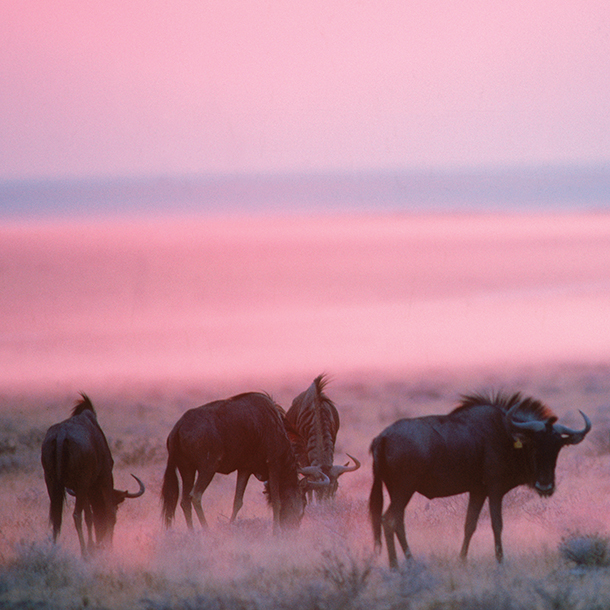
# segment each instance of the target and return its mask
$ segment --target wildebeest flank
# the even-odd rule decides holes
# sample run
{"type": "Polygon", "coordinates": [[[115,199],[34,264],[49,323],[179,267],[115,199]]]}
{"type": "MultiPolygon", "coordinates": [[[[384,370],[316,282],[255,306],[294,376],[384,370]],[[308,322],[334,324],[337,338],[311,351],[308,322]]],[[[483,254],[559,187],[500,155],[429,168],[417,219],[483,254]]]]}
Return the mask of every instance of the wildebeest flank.
{"type": "Polygon", "coordinates": [[[542,496],[550,496],[555,488],[555,468],[559,452],[563,446],[580,443],[592,427],[590,420],[581,412],[585,422],[584,430],[576,431],[556,423],[557,418],[550,409],[539,401],[516,394],[488,396],[478,394],[464,397],[460,405],[448,415],[432,416],[399,420],[384,430],[371,444],[373,460],[373,483],[368,503],[376,547],[381,548],[381,531],[383,526],[390,564],[394,568],[397,564],[394,536],[396,536],[406,556],[410,556],[404,525],[404,510],[416,491],[429,498],[443,497],[468,492],[469,498],[461,556],[465,559],[484,501],[488,498],[497,560],[502,561],[502,498],[508,491],[519,485],[530,485],[542,496]],[[391,503],[382,518],[384,484],[389,494],[391,503]]]}
{"type": "Polygon", "coordinates": [[[61,528],[65,490],[75,497],[75,505],[73,516],[83,557],[94,548],[92,528],[95,528],[96,540],[99,546],[111,543],[116,519],[117,506],[127,498],[137,498],[145,492],[144,484],[133,474],[140,487],[139,492],[131,493],[114,489],[113,474],[113,459],[105,436],[98,422],[94,408],[87,395],[83,394],[73,410],[71,417],[50,427],[42,444],[41,457],[46,484],[50,500],[50,520],[53,530],[53,537],[56,542],[61,528]],[[85,543],[82,527],[82,515],[84,511],[89,540],[85,543]]]}
{"type": "Polygon", "coordinates": [[[304,442],[304,447],[298,456],[300,466],[318,468],[330,479],[330,485],[315,490],[319,500],[332,497],[336,494],[338,486],[338,479],[342,474],[357,470],[360,466],[360,462],[348,454],[353,461],[355,465],[334,465],[334,453],[337,434],[340,426],[340,419],[338,411],[334,403],[324,392],[328,379],[323,375],[316,377],[308,389],[296,397],[286,415],[287,420],[292,424],[304,442]]]}
{"type": "Polygon", "coordinates": [[[178,420],[167,439],[168,459],[162,487],[163,517],[166,526],[171,525],[180,493],[176,469],[180,472],[182,483],[181,505],[189,528],[193,528],[192,513],[193,507],[202,527],[208,527],[201,504],[202,495],[216,473],[227,474],[237,470],[238,474],[233,518],[241,505],[241,498],[249,477],[253,474],[260,480],[268,482],[268,499],[273,511],[274,529],[298,526],[303,515],[307,483],[299,481],[299,472],[294,452],[285,427],[283,410],[266,394],[251,392],[206,404],[188,411],[178,420]]]}

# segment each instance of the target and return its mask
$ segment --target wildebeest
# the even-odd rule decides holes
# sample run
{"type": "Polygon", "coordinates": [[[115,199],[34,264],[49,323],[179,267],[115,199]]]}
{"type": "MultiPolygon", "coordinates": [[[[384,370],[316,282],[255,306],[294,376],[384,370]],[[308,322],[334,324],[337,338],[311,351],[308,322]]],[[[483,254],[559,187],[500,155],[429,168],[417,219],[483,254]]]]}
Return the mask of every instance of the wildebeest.
{"type": "Polygon", "coordinates": [[[92,528],[95,528],[96,541],[99,546],[111,544],[116,519],[117,507],[127,498],[138,498],[145,492],[144,484],[133,474],[139,485],[139,491],[134,493],[114,489],[113,474],[113,459],[105,436],[98,422],[93,405],[86,394],[81,394],[81,398],[76,404],[69,418],[50,427],[42,443],[41,458],[50,504],[49,518],[52,525],[54,542],[61,530],[63,506],[66,491],[75,497],[74,520],[83,557],[94,549],[92,528]],[[82,528],[82,515],[84,511],[89,540],[86,545],[82,528]]]}
{"type": "Polygon", "coordinates": [[[410,557],[404,525],[405,508],[414,493],[418,492],[429,499],[469,492],[469,498],[461,556],[464,560],[485,499],[488,498],[497,561],[502,561],[502,498],[508,491],[520,485],[530,485],[542,496],[550,496],[555,490],[555,468],[559,452],[563,446],[580,443],[591,429],[590,419],[581,412],[585,422],[584,430],[576,431],[556,423],[557,418],[549,408],[540,401],[522,397],[520,393],[509,395],[501,394],[495,395],[476,394],[462,397],[461,404],[448,415],[430,416],[399,420],[385,429],[371,444],[374,478],[369,501],[369,507],[376,548],[381,549],[381,531],[383,527],[391,567],[397,567],[394,534],[398,540],[406,557],[410,557]],[[383,483],[391,496],[389,506],[382,518],[383,500],[383,483]]]}
{"type": "Polygon", "coordinates": [[[304,440],[304,450],[297,456],[301,466],[319,468],[330,480],[330,485],[316,489],[316,494],[319,500],[334,497],[338,487],[338,479],[342,474],[357,470],[361,464],[357,459],[348,454],[355,465],[334,465],[334,452],[337,434],[340,426],[340,418],[336,406],[324,392],[328,379],[323,375],[316,377],[308,389],[296,397],[286,415],[288,420],[304,440]]]}
{"type": "MultiPolygon", "coordinates": [[[[251,474],[255,475],[259,480],[267,482],[268,499],[273,511],[273,530],[298,526],[303,516],[307,486],[312,484],[303,479],[299,482],[299,473],[311,475],[312,471],[298,468],[294,452],[286,430],[283,410],[266,394],[251,391],[228,399],[215,401],[187,411],[174,426],[167,439],[168,457],[162,488],[162,512],[165,525],[169,527],[174,517],[180,492],[176,469],[180,472],[182,483],[181,505],[188,527],[192,529],[192,507],[202,527],[208,527],[201,504],[202,495],[216,473],[227,474],[238,470],[237,485],[232,520],[240,508],[244,490],[251,474]]],[[[320,484],[328,485],[328,478],[320,484]]]]}

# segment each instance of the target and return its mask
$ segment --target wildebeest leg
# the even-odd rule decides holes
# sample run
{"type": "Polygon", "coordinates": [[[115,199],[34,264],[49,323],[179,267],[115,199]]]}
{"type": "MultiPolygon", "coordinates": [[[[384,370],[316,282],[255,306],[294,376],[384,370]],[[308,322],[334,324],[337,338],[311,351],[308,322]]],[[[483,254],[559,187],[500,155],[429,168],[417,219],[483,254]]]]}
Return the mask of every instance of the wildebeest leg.
{"type": "Polygon", "coordinates": [[[182,496],[180,504],[184,514],[187,526],[189,529],[193,530],[192,512],[191,493],[195,478],[196,470],[189,468],[179,468],[180,473],[182,480],[182,496]]]}
{"type": "Polygon", "coordinates": [[[93,517],[90,503],[86,502],[84,506],[84,511],[85,521],[87,528],[88,536],[87,547],[90,553],[94,550],[93,529],[93,517]]]}
{"type": "Polygon", "coordinates": [[[83,533],[82,524],[82,515],[83,511],[88,504],[88,502],[81,497],[83,496],[77,496],[76,498],[74,511],[73,516],[74,522],[78,537],[82,556],[87,558],[87,549],[83,533]]]}
{"type": "Polygon", "coordinates": [[[193,508],[194,508],[200,523],[203,528],[208,528],[202,507],[201,501],[203,493],[209,485],[215,474],[215,470],[199,470],[196,482],[190,495],[193,508]]]}
{"type": "Polygon", "coordinates": [[[409,492],[403,495],[402,493],[396,497],[391,497],[391,501],[389,506],[382,519],[383,528],[387,547],[390,567],[394,569],[398,567],[394,538],[394,534],[397,537],[406,558],[411,558],[411,553],[407,541],[404,520],[405,509],[414,492],[409,492]]]}
{"type": "Polygon", "coordinates": [[[503,527],[502,512],[502,502],[503,496],[499,494],[494,494],[489,496],[489,504],[492,530],[493,532],[495,544],[495,554],[498,562],[502,562],[503,558],[503,552],[501,536],[503,527]]]}
{"type": "Polygon", "coordinates": [[[470,541],[477,527],[478,519],[486,497],[486,493],[482,491],[474,491],[470,493],[465,526],[463,543],[460,554],[461,558],[465,561],[467,554],[470,541]]]}
{"type": "Polygon", "coordinates": [[[269,498],[271,503],[273,515],[273,533],[277,535],[280,531],[280,515],[281,503],[279,477],[276,472],[270,471],[268,484],[269,498]]]}
{"type": "Polygon", "coordinates": [[[233,522],[236,518],[237,514],[243,505],[243,498],[246,487],[251,474],[250,471],[238,470],[235,494],[232,514],[229,522],[233,522]]]}

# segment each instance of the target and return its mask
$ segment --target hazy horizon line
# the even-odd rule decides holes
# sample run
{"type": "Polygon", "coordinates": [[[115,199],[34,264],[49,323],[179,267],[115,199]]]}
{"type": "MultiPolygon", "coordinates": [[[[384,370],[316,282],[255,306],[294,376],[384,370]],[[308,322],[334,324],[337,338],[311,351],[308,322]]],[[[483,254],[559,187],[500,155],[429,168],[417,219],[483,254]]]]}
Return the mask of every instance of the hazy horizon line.
{"type": "Polygon", "coordinates": [[[471,209],[529,207],[547,209],[592,206],[598,209],[610,205],[610,164],[549,164],[498,167],[449,169],[393,169],[217,173],[187,174],[155,174],[135,176],[32,178],[0,181],[0,217],[6,219],[27,216],[53,216],[71,214],[118,214],[126,212],[144,213],[154,211],[196,212],[281,211],[288,209],[382,210],[471,209]]]}

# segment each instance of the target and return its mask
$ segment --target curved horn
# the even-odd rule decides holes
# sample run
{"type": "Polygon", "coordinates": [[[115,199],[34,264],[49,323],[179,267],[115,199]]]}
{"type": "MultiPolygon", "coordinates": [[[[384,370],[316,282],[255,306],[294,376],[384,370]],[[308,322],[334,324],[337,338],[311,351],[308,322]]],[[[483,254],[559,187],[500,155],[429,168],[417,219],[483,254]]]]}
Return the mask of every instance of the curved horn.
{"type": "Polygon", "coordinates": [[[537,420],[525,422],[521,422],[515,421],[511,419],[509,424],[514,428],[520,430],[536,432],[544,431],[546,427],[546,422],[537,420]]]}
{"type": "Polygon", "coordinates": [[[321,471],[318,471],[322,478],[322,480],[307,480],[307,489],[322,488],[326,488],[330,486],[331,482],[329,478],[326,474],[321,471]]]}
{"type": "Polygon", "coordinates": [[[534,432],[540,432],[545,430],[547,421],[534,420],[528,421],[527,422],[515,421],[513,416],[515,412],[518,408],[520,404],[517,404],[510,408],[506,415],[509,425],[513,428],[518,430],[534,432]]]}
{"type": "Polygon", "coordinates": [[[298,472],[303,475],[309,477],[321,477],[325,476],[321,469],[315,466],[309,466],[303,467],[298,469],[298,472]]]}
{"type": "Polygon", "coordinates": [[[352,472],[357,470],[362,466],[359,460],[349,454],[347,454],[350,459],[354,462],[354,466],[348,466],[349,462],[344,466],[337,465],[333,465],[330,471],[331,476],[337,478],[343,474],[348,472],[352,472]]]}
{"type": "Polygon", "coordinates": [[[76,493],[71,489],[69,488],[65,488],[65,489],[69,496],[76,497],[76,493]]]}
{"type": "Polygon", "coordinates": [[[137,498],[143,495],[145,491],[145,487],[141,480],[136,476],[133,474],[130,475],[138,482],[139,486],[139,491],[134,493],[126,492],[125,493],[125,498],[137,498]]]}
{"type": "Polygon", "coordinates": [[[577,444],[581,442],[592,428],[592,424],[590,420],[583,412],[579,410],[585,422],[585,428],[580,431],[576,431],[559,424],[555,424],[553,427],[556,432],[565,437],[564,440],[565,444],[577,444]]]}

